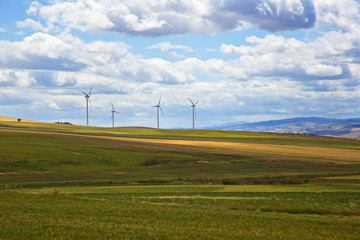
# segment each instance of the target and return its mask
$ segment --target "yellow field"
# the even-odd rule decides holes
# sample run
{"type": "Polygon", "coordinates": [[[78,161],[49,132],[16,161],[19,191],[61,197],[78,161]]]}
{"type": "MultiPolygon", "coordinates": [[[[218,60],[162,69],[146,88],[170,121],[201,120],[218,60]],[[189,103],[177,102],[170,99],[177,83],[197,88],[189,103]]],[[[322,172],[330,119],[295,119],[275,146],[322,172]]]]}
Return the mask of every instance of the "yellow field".
{"type": "MultiPolygon", "coordinates": [[[[15,118],[4,117],[0,116],[0,122],[17,122],[19,121],[15,118]]],[[[42,122],[28,120],[24,119],[21,119],[21,122],[28,123],[40,123],[42,122]]]]}
{"type": "MultiPolygon", "coordinates": [[[[34,135],[49,135],[57,138],[64,139],[74,137],[80,138],[89,142],[98,143],[105,143],[111,145],[117,145],[122,146],[126,143],[136,146],[138,144],[151,144],[149,147],[159,148],[164,150],[169,149],[182,149],[185,151],[197,151],[211,153],[238,155],[244,155],[255,157],[262,156],[269,160],[282,160],[305,161],[327,162],[339,164],[356,164],[360,163],[360,151],[355,149],[344,149],[334,148],[312,147],[280,145],[264,144],[245,143],[225,142],[207,141],[185,140],[152,139],[140,138],[118,137],[98,136],[88,136],[66,133],[38,132],[33,132],[34,135]]],[[[32,131],[16,130],[0,129],[0,132],[24,132],[28,133],[32,131]]]]}
{"type": "Polygon", "coordinates": [[[137,139],[115,138],[110,139],[126,140],[136,142],[141,142],[163,144],[179,146],[185,146],[199,149],[214,153],[223,153],[239,155],[245,154],[250,154],[255,157],[258,155],[262,156],[267,155],[271,158],[277,159],[280,157],[287,157],[291,156],[294,160],[300,160],[304,158],[308,159],[312,159],[315,161],[322,161],[331,162],[339,164],[347,164],[360,163],[360,151],[349,149],[335,149],[316,147],[309,147],[287,146],[280,145],[260,144],[238,143],[220,142],[198,141],[171,140],[153,139],[137,139]]]}

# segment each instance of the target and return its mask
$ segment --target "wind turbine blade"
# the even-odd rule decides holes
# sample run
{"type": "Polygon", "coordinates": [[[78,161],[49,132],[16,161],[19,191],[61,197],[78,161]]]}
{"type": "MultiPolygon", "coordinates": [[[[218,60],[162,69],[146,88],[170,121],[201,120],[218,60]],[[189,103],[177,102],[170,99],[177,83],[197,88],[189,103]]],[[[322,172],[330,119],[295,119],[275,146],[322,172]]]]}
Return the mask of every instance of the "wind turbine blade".
{"type": "Polygon", "coordinates": [[[160,105],[161,99],[161,95],[159,99],[158,105],[160,105]]]}
{"type": "Polygon", "coordinates": [[[116,111],[113,112],[119,114],[121,113],[117,111],[116,111]]]}
{"type": "Polygon", "coordinates": [[[114,108],[112,101],[111,103],[112,107],[112,111],[115,111],[114,108]]]}
{"type": "Polygon", "coordinates": [[[194,105],[196,106],[199,101],[199,99],[194,105]]]}
{"type": "Polygon", "coordinates": [[[90,96],[91,93],[93,88],[91,86],[91,88],[88,95],[90,96]]]}
{"type": "Polygon", "coordinates": [[[80,91],[86,96],[88,96],[88,94],[81,90],[80,91]]]}
{"type": "Polygon", "coordinates": [[[188,98],[188,99],[191,103],[193,106],[194,104],[191,99],[188,98]]]}
{"type": "Polygon", "coordinates": [[[160,109],[163,116],[164,116],[164,114],[162,108],[159,106],[160,109]]]}
{"type": "Polygon", "coordinates": [[[92,111],[92,106],[90,96],[89,98],[89,103],[91,111],[92,111]]]}

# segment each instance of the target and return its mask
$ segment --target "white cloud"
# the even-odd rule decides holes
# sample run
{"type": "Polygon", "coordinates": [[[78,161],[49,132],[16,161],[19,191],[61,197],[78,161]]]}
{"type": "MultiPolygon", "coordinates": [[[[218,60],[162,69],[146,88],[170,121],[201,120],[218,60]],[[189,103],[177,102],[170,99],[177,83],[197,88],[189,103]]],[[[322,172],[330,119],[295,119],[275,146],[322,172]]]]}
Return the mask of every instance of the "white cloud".
{"type": "Polygon", "coordinates": [[[83,64],[75,59],[71,59],[73,48],[72,42],[66,42],[59,38],[58,37],[43,33],[35,33],[34,35],[27,37],[21,42],[0,41],[1,45],[0,52],[1,53],[0,62],[3,67],[11,68],[24,69],[54,70],[59,70],[72,71],[80,69],[85,66],[83,64]]]}
{"type": "Polygon", "coordinates": [[[355,0],[343,0],[339,1],[335,0],[314,0],[314,5],[316,10],[317,18],[317,25],[328,25],[340,29],[344,31],[359,31],[360,13],[360,3],[355,0]]]}
{"type": "Polygon", "coordinates": [[[0,27],[0,33],[5,33],[7,31],[5,29],[0,27]]]}
{"type": "Polygon", "coordinates": [[[90,0],[65,1],[60,0],[48,5],[43,5],[34,1],[28,10],[28,14],[37,14],[51,26],[58,23],[66,28],[71,28],[94,32],[103,31],[114,31],[129,34],[155,36],[175,34],[195,33],[212,34],[235,30],[240,30],[255,25],[263,29],[273,31],[280,31],[313,27],[315,20],[314,4],[309,0],[264,0],[258,1],[246,0],[242,1],[228,0],[219,1],[203,0],[196,0],[190,1],[186,0],[174,1],[169,0],[157,1],[127,1],[105,0],[96,1],[90,0]]]}
{"type": "Polygon", "coordinates": [[[262,29],[270,31],[277,31],[292,30],[312,27],[314,24],[316,19],[313,2],[310,0],[276,0],[246,1],[241,1],[230,0],[226,1],[223,1],[223,8],[226,12],[234,14],[238,20],[239,19],[250,22],[262,29]]]}
{"type": "MultiPolygon", "coordinates": [[[[6,67],[45,70],[78,71],[85,74],[95,74],[110,78],[116,78],[142,82],[157,82],[171,84],[180,84],[195,81],[195,74],[200,73],[222,78],[245,80],[258,76],[270,77],[275,76],[287,77],[293,79],[315,80],[319,77],[340,77],[347,72],[347,64],[359,61],[359,31],[355,30],[351,32],[329,32],[311,42],[306,43],[294,38],[287,38],[270,34],[262,38],[251,36],[246,39],[249,44],[240,46],[221,44],[220,51],[225,54],[240,55],[238,58],[230,60],[216,59],[203,60],[195,58],[189,58],[173,63],[160,59],[146,59],[132,54],[128,51],[130,47],[120,42],[108,42],[98,41],[86,43],[64,31],[57,36],[42,33],[36,33],[20,42],[11,43],[6,41],[1,42],[4,47],[0,50],[0,62],[6,67]]],[[[144,21],[148,18],[155,19],[155,15],[159,17],[166,13],[170,19],[180,18],[184,14],[190,16],[195,15],[200,18],[214,14],[214,5],[219,4],[221,16],[243,15],[249,17],[258,14],[262,16],[285,19],[289,17],[311,15],[314,8],[309,0],[289,0],[238,1],[228,0],[217,3],[210,1],[187,1],[169,2],[165,0],[158,2],[145,1],[140,4],[136,1],[122,2],[109,0],[95,1],[78,0],[73,2],[57,1],[50,5],[44,5],[34,2],[29,9],[28,14],[38,14],[51,23],[62,23],[69,27],[80,25],[86,30],[86,23],[80,24],[80,19],[72,19],[72,14],[80,13],[91,16],[93,12],[106,18],[113,23],[121,17],[134,15],[138,17],[137,21],[144,21]],[[253,11],[245,13],[245,9],[253,11]],[[177,9],[180,5],[181,11],[177,9]]],[[[191,52],[192,48],[181,45],[175,45],[168,42],[162,42],[148,47],[150,49],[160,49],[163,55],[175,58],[185,58],[184,52],[191,52]]],[[[320,12],[320,21],[324,22],[328,21],[323,12],[326,6],[338,7],[341,14],[335,15],[341,18],[345,9],[358,6],[352,1],[347,0],[342,4],[336,4],[333,0],[327,4],[316,0],[315,10],[320,12]]],[[[106,26],[92,26],[99,30],[110,30],[117,24],[106,26]]],[[[190,26],[202,26],[193,22],[190,26]]],[[[126,31],[138,31],[129,27],[126,31]]],[[[291,22],[287,22],[288,27],[292,28],[291,22]]],[[[253,20],[253,24],[262,24],[253,20]]],[[[138,30],[146,34],[147,30],[138,30]]],[[[218,19],[216,25],[222,21],[218,19]]],[[[278,26],[280,30],[285,26],[278,26]]],[[[126,28],[126,24],[121,26],[126,28]]]]}
{"type": "MultiPolygon", "coordinates": [[[[348,63],[356,62],[359,44],[358,31],[352,32],[329,32],[311,42],[307,43],[293,38],[287,38],[270,34],[262,38],[251,36],[246,39],[249,44],[240,46],[221,44],[220,51],[225,54],[240,55],[237,59],[228,60],[216,59],[203,60],[194,58],[189,58],[173,63],[160,59],[144,59],[129,52],[129,46],[119,42],[108,42],[98,41],[86,43],[64,31],[57,36],[42,33],[37,33],[24,39],[24,41],[15,43],[3,42],[4,48],[0,49],[0,63],[11,68],[19,68],[45,70],[78,71],[85,74],[94,74],[106,77],[123,79],[141,82],[157,82],[171,84],[179,84],[195,81],[195,74],[200,73],[216,77],[243,80],[247,80],[257,76],[286,76],[292,79],[301,79],[305,76],[305,80],[314,79],[318,77],[336,77],[346,73],[345,69],[348,63]]],[[[213,14],[214,2],[204,1],[169,3],[165,0],[161,2],[146,2],[141,5],[134,2],[92,1],[78,1],[72,2],[57,1],[52,5],[43,6],[34,2],[28,11],[32,14],[39,14],[53,24],[65,16],[59,14],[63,11],[70,15],[66,19],[73,24],[81,24],[71,20],[72,13],[68,10],[64,10],[66,5],[75,12],[79,11],[90,15],[94,12],[102,14],[113,20],[110,16],[123,14],[130,15],[136,10],[137,15],[145,16],[153,9],[155,14],[162,14],[164,9],[170,10],[167,14],[181,14],[175,9],[181,5],[183,11],[190,15],[195,13],[200,17],[213,14]]],[[[272,0],[255,2],[237,2],[228,0],[222,2],[219,11],[233,11],[247,16],[257,12],[262,15],[279,17],[283,14],[303,16],[311,6],[310,1],[291,0],[272,0]],[[241,7],[248,9],[255,8],[254,12],[244,13],[241,7]]],[[[175,45],[168,42],[162,42],[148,47],[150,49],[160,49],[163,55],[175,58],[185,58],[184,52],[192,52],[192,48],[181,45],[175,45]]],[[[93,27],[106,31],[106,27],[93,27]]],[[[321,9],[317,1],[316,10],[321,9]]]]}
{"type": "MultiPolygon", "coordinates": [[[[146,59],[128,52],[129,46],[120,42],[108,42],[98,41],[86,43],[65,31],[56,36],[44,33],[36,33],[20,42],[1,41],[0,56],[0,62],[4,68],[14,68],[43,71],[31,74],[38,84],[46,86],[66,86],[75,85],[80,80],[79,76],[101,76],[107,79],[116,78],[123,81],[148,82],[171,84],[183,84],[195,81],[195,75],[199,73],[221,78],[226,78],[242,80],[250,80],[255,77],[269,77],[278,76],[296,80],[318,80],[328,77],[332,79],[335,77],[340,78],[349,73],[347,64],[354,64],[359,61],[359,56],[355,54],[358,50],[359,40],[357,32],[329,32],[311,42],[307,43],[291,38],[287,38],[270,34],[262,38],[251,36],[246,39],[249,45],[238,46],[222,44],[220,51],[226,54],[238,54],[238,58],[230,60],[216,59],[203,60],[195,58],[189,58],[176,62],[170,62],[162,59],[152,58],[146,59]],[[49,74],[49,71],[60,71],[73,72],[70,76],[60,78],[60,74],[49,74]]],[[[170,54],[172,49],[178,51],[191,52],[192,48],[182,45],[175,45],[168,42],[161,42],[148,48],[153,49],[159,49],[165,54],[170,54]]]]}
{"type": "Polygon", "coordinates": [[[257,53],[255,49],[251,47],[247,46],[241,46],[237,47],[231,44],[230,45],[222,44],[220,50],[222,53],[226,54],[247,55],[254,55],[257,53]]]}
{"type": "MultiPolygon", "coordinates": [[[[109,42],[97,41],[89,43],[84,43],[83,41],[65,32],[55,36],[44,33],[36,33],[19,42],[0,41],[2,47],[0,49],[0,62],[3,67],[34,70],[53,71],[62,71],[79,72],[88,74],[92,74],[129,81],[142,82],[159,82],[167,84],[180,84],[195,80],[194,76],[177,68],[176,64],[160,59],[143,59],[128,52],[128,46],[120,42],[109,42]]],[[[37,82],[41,80],[43,82],[61,84],[59,81],[53,81],[53,77],[47,74],[45,78],[37,74],[37,82]]],[[[175,45],[170,48],[183,49],[190,52],[190,49],[183,46],[175,45]]]]}
{"type": "Polygon", "coordinates": [[[28,28],[34,31],[40,31],[47,32],[50,30],[48,29],[42,25],[39,21],[35,21],[32,19],[27,18],[25,21],[21,21],[17,22],[17,26],[21,28],[28,28]]]}
{"type": "Polygon", "coordinates": [[[170,84],[176,84],[190,82],[195,80],[195,78],[192,74],[177,68],[176,64],[160,59],[152,58],[154,59],[151,59],[147,60],[149,67],[155,69],[155,68],[159,69],[157,71],[152,73],[152,78],[157,82],[162,82],[170,84]]]}
{"type": "Polygon", "coordinates": [[[310,75],[321,76],[330,76],[328,77],[340,75],[343,73],[341,66],[335,66],[323,64],[314,64],[316,65],[312,65],[304,66],[305,70],[306,73],[310,75]]]}
{"type": "Polygon", "coordinates": [[[190,47],[182,45],[174,45],[168,42],[163,42],[147,47],[149,49],[160,49],[162,54],[163,54],[169,57],[176,58],[183,58],[186,56],[182,54],[178,54],[178,53],[174,51],[169,51],[172,49],[178,50],[182,50],[186,52],[193,52],[193,51],[190,47]]]}
{"type": "MultiPolygon", "coordinates": [[[[255,76],[266,76],[270,77],[275,76],[287,77],[296,80],[318,80],[328,77],[329,79],[338,78],[347,78],[349,73],[348,69],[351,63],[353,68],[360,60],[360,51],[358,47],[360,43],[359,37],[359,32],[329,32],[319,37],[312,42],[307,43],[291,38],[285,38],[281,36],[269,35],[263,38],[252,36],[247,38],[247,42],[251,44],[250,46],[238,46],[222,44],[220,50],[222,53],[227,54],[239,55],[238,59],[221,62],[222,70],[228,69],[226,76],[237,79],[250,79],[255,76]],[[232,70],[238,68],[237,72],[232,70]]],[[[213,71],[212,73],[218,76],[222,73],[213,71]]]]}
{"type": "Polygon", "coordinates": [[[40,3],[36,1],[32,1],[31,5],[30,6],[26,12],[29,15],[35,15],[37,14],[39,9],[41,6],[41,4],[40,3]]]}
{"type": "Polygon", "coordinates": [[[75,1],[71,2],[63,1],[57,1],[52,5],[48,5],[34,4],[30,7],[29,11],[33,14],[37,12],[42,18],[46,20],[49,25],[52,25],[56,23],[60,23],[68,28],[75,28],[79,29],[83,31],[99,31],[106,30],[114,26],[114,25],[108,18],[104,13],[106,7],[111,11],[115,6],[111,6],[111,4],[105,4],[110,2],[108,1],[103,1],[99,2],[91,0],[82,0],[80,1],[75,1]],[[103,3],[104,5],[100,4],[103,3]]]}
{"type": "Polygon", "coordinates": [[[48,105],[50,109],[58,110],[62,109],[55,103],[49,103],[49,105],[48,105]]]}
{"type": "Polygon", "coordinates": [[[30,76],[29,72],[23,71],[5,70],[1,70],[0,68],[0,86],[3,87],[11,86],[20,87],[29,87],[35,84],[36,82],[34,78],[30,76]]]}
{"type": "Polygon", "coordinates": [[[360,82],[360,64],[349,64],[348,66],[350,71],[352,75],[353,76],[358,79],[359,79],[360,82]]]}
{"type": "MultiPolygon", "coordinates": [[[[49,29],[58,23],[66,29],[77,29],[94,32],[105,31],[112,31],[129,34],[154,36],[191,33],[213,34],[249,28],[253,25],[268,31],[279,31],[309,28],[315,26],[328,25],[346,31],[352,31],[358,28],[358,24],[360,20],[359,3],[354,0],[331,0],[327,1],[321,0],[261,0],[257,1],[249,0],[238,1],[234,0],[213,1],[209,0],[202,0],[190,1],[186,0],[174,1],[169,0],[155,1],[149,1],[85,0],[67,1],[61,0],[45,5],[33,0],[26,14],[33,16],[40,16],[46,23],[49,29]]],[[[41,29],[41,24],[30,19],[18,24],[34,28],[41,29]]]]}

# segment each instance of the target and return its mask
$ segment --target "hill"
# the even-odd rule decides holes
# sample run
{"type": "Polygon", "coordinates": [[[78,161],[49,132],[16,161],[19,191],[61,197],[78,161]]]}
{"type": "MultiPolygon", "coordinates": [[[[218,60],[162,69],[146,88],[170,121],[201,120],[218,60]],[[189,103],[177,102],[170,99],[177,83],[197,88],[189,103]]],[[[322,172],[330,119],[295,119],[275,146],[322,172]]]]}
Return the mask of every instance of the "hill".
{"type": "Polygon", "coordinates": [[[34,123],[38,122],[39,123],[38,121],[34,121],[23,119],[19,119],[7,117],[0,116],[0,122],[16,122],[20,121],[21,122],[32,123],[30,122],[34,123]]]}
{"type": "Polygon", "coordinates": [[[225,124],[218,126],[209,127],[208,129],[242,131],[272,132],[281,133],[301,133],[320,135],[334,136],[349,137],[360,137],[360,118],[348,119],[335,119],[312,117],[307,117],[305,118],[293,118],[280,120],[260,121],[262,122],[246,123],[242,122],[238,123],[233,123],[225,124]]]}
{"type": "Polygon", "coordinates": [[[106,128],[26,121],[19,122],[15,119],[0,118],[0,239],[207,239],[358,239],[360,208],[360,139],[294,134],[206,130],[171,130],[136,128],[106,128]]]}
{"type": "Polygon", "coordinates": [[[15,119],[0,118],[0,224],[2,228],[0,239],[190,239],[244,239],[305,239],[320,239],[327,235],[332,238],[357,239],[360,211],[358,202],[360,189],[360,139],[294,134],[206,130],[172,130],[137,128],[106,128],[26,121],[19,122],[15,119]],[[243,231],[239,231],[239,226],[245,226],[243,231]]]}
{"type": "Polygon", "coordinates": [[[0,121],[0,187],[10,184],[34,185],[38,184],[63,185],[100,184],[124,184],[158,182],[164,183],[193,182],[203,182],[218,183],[225,181],[241,183],[259,181],[266,179],[290,179],[317,178],[332,175],[346,176],[360,173],[360,142],[356,139],[289,134],[206,130],[175,130],[128,128],[106,128],[35,122],[0,121]]]}

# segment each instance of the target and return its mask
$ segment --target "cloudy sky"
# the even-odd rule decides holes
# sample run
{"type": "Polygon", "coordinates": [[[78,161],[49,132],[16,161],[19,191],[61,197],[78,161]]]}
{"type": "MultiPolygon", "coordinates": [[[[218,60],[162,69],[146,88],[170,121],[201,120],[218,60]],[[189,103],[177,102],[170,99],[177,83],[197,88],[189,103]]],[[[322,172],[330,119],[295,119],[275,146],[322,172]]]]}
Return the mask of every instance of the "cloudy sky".
{"type": "Polygon", "coordinates": [[[162,128],[188,128],[192,126],[190,99],[197,101],[197,126],[202,127],[230,122],[248,122],[304,116],[315,116],[337,118],[360,117],[360,2],[356,0],[136,0],[130,1],[120,0],[0,0],[0,116],[4,116],[52,122],[63,121],[85,125],[85,99],[80,90],[88,92],[92,86],[90,120],[90,126],[111,126],[111,101],[120,114],[116,116],[116,126],[139,126],[156,127],[156,105],[161,95],[164,115],[159,121],[162,128]]]}

